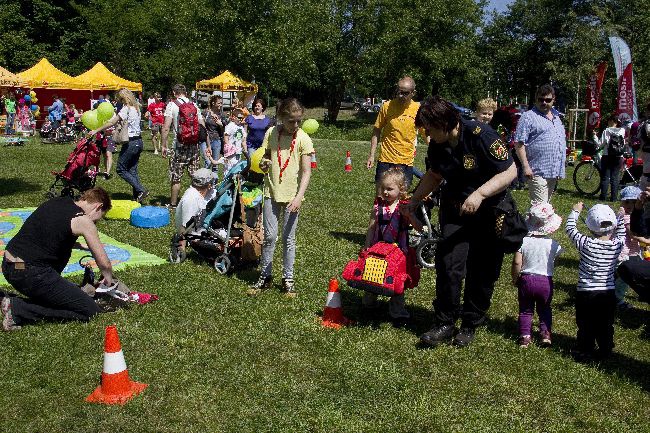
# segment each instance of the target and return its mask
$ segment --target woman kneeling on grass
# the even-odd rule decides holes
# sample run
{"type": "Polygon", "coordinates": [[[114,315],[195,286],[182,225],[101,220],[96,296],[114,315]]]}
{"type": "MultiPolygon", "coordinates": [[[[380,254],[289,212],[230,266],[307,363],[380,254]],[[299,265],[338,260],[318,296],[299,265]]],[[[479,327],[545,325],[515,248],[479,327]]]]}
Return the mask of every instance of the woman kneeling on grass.
{"type": "Polygon", "coordinates": [[[247,291],[249,295],[254,296],[271,287],[272,281],[272,262],[278,231],[278,222],[282,215],[283,265],[282,289],[288,297],[296,296],[293,270],[296,246],[295,236],[300,208],[311,177],[311,156],[315,151],[310,137],[299,127],[304,114],[304,107],[293,97],[280,102],[277,112],[277,117],[281,124],[268,130],[265,136],[261,147],[265,149],[265,155],[260,165],[263,170],[268,170],[265,176],[263,217],[264,237],[261,260],[261,271],[258,281],[247,291]]]}
{"type": "Polygon", "coordinates": [[[17,290],[30,299],[5,296],[0,303],[3,318],[1,327],[6,331],[18,330],[23,325],[45,319],[54,320],[74,320],[87,321],[101,311],[94,299],[85,293],[75,284],[61,277],[61,273],[68,262],[79,236],[83,236],[103,276],[103,283],[108,286],[113,285],[112,265],[100,241],[97,229],[95,225],[111,207],[111,200],[106,191],[98,187],[83,193],[79,200],[75,201],[70,197],[58,197],[47,201],[37,208],[27,219],[16,235],[7,245],[2,264],[2,272],[9,283],[17,290]]]}

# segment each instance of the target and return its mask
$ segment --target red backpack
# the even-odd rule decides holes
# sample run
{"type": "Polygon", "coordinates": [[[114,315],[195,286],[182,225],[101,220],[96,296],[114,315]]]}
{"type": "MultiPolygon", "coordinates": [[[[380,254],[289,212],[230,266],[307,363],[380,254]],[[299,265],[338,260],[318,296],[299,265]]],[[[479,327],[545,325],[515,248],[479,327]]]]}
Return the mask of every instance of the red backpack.
{"type": "Polygon", "coordinates": [[[177,100],[175,102],[179,109],[178,117],[177,136],[178,142],[184,145],[196,145],[199,140],[199,132],[198,111],[195,105],[190,101],[185,102],[177,100]]]}

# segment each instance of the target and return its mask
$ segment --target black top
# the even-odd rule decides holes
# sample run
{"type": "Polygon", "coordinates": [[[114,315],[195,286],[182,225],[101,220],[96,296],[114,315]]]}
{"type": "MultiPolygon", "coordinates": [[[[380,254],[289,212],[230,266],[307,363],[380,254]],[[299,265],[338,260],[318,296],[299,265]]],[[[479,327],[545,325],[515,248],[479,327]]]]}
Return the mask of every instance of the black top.
{"type": "MultiPolygon", "coordinates": [[[[428,148],[427,157],[430,170],[441,175],[446,181],[442,188],[442,206],[451,204],[457,207],[463,203],[468,196],[498,173],[506,171],[511,165],[513,161],[506,145],[491,127],[483,123],[461,119],[458,144],[453,148],[449,143],[439,144],[432,141],[428,148]]],[[[505,195],[505,191],[485,200],[481,206],[498,203],[505,195]]]]}
{"type": "Polygon", "coordinates": [[[48,266],[54,268],[57,272],[61,273],[70,259],[72,249],[78,237],[71,232],[71,221],[74,217],[84,215],[83,210],[75,204],[71,197],[58,197],[47,201],[35,210],[27,219],[17,234],[9,242],[6,248],[13,256],[20,258],[29,264],[41,266],[48,266]]]}

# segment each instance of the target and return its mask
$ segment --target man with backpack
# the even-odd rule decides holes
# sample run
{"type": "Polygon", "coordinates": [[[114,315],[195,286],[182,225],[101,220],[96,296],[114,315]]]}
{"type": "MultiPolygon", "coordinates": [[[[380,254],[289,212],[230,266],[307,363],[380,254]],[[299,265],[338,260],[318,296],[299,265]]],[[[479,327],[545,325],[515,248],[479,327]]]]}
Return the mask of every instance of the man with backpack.
{"type": "MultiPolygon", "coordinates": [[[[164,157],[169,157],[169,171],[171,186],[170,208],[175,209],[177,205],[180,191],[180,184],[183,173],[186,168],[190,177],[200,167],[199,126],[205,127],[203,116],[197,106],[187,97],[185,85],[177,84],[172,89],[174,99],[167,104],[164,115],[164,122],[162,130],[162,152],[164,157]],[[172,147],[168,149],[168,139],[170,128],[173,132],[173,142],[172,147]]],[[[209,154],[210,150],[206,148],[206,154],[209,154]]]]}
{"type": "Polygon", "coordinates": [[[607,127],[602,133],[600,141],[594,133],[594,139],[603,150],[601,158],[601,187],[599,200],[603,201],[607,200],[607,194],[609,186],[611,185],[611,190],[610,201],[617,201],[619,190],[621,174],[621,162],[625,149],[625,135],[626,133],[619,120],[614,114],[607,117],[607,127]]]}

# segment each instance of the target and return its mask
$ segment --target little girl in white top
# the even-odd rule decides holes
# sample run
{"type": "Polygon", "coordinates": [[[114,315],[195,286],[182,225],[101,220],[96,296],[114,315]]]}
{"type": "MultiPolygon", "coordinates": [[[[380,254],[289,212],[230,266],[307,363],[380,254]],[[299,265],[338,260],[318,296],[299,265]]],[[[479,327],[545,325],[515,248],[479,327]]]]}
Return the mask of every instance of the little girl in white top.
{"type": "Polygon", "coordinates": [[[524,239],[519,251],[514,254],[512,266],[512,275],[513,283],[518,289],[519,313],[519,347],[527,347],[531,342],[533,312],[536,305],[540,323],[540,333],[542,345],[549,346],[551,342],[552,313],[551,306],[553,291],[553,283],[554,261],[562,250],[558,242],[547,237],[561,226],[562,218],[555,213],[550,203],[534,203],[527,215],[528,234],[524,239]]]}

